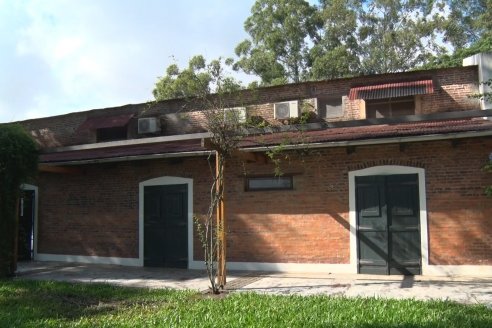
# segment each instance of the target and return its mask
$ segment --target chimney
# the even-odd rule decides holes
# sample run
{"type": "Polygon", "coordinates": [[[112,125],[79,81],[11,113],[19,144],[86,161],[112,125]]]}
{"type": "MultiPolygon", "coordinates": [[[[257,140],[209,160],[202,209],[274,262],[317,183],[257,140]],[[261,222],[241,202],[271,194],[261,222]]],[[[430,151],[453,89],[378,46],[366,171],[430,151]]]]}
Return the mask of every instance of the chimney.
{"type": "MultiPolygon", "coordinates": [[[[486,53],[481,53],[473,55],[464,59],[463,62],[463,66],[467,66],[478,65],[479,81],[479,94],[492,93],[492,88],[482,83],[492,79],[492,52],[488,52],[486,53]]],[[[485,99],[480,101],[481,109],[492,109],[492,99],[487,101],[485,99]]]]}

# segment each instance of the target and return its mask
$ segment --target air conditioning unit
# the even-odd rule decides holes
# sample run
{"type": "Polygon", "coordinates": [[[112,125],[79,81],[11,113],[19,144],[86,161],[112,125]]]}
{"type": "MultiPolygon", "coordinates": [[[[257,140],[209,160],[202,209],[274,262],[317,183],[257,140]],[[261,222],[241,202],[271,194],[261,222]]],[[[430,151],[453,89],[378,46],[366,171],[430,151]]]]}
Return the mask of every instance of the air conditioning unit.
{"type": "Polygon", "coordinates": [[[161,130],[160,126],[160,122],[157,118],[153,117],[148,117],[150,118],[139,118],[138,121],[138,133],[141,134],[155,133],[160,131],[161,130]]]}
{"type": "Polygon", "coordinates": [[[274,106],[274,118],[280,120],[299,117],[299,102],[297,101],[289,101],[287,102],[283,102],[275,103],[274,106]]]}
{"type": "Polygon", "coordinates": [[[245,123],[246,121],[246,107],[235,107],[231,108],[224,108],[224,119],[229,122],[234,123],[245,123]]]}

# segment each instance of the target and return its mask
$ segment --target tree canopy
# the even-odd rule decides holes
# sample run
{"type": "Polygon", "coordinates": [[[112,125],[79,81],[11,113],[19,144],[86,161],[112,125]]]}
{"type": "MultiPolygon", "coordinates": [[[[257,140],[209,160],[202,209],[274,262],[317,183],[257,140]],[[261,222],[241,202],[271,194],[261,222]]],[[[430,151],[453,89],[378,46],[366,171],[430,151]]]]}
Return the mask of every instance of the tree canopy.
{"type": "Polygon", "coordinates": [[[230,92],[242,88],[242,84],[231,76],[226,76],[222,74],[223,68],[231,65],[230,58],[224,61],[220,58],[209,62],[208,65],[203,55],[196,55],[190,59],[187,68],[181,70],[176,63],[167,67],[165,76],[159,78],[153,90],[154,99],[159,100],[178,98],[200,97],[213,92],[230,92]]]}
{"type": "MultiPolygon", "coordinates": [[[[404,71],[424,67],[442,56],[451,56],[465,48],[472,47],[477,48],[477,42],[490,35],[492,28],[492,0],[321,0],[316,7],[303,0],[290,1],[276,0],[257,0],[252,8],[251,14],[245,22],[245,31],[249,33],[249,38],[239,43],[235,50],[237,57],[234,68],[260,77],[262,85],[267,85],[308,80],[326,79],[367,74],[404,71]]],[[[486,43],[482,42],[479,48],[483,50],[486,43]]]]}
{"type": "MultiPolygon", "coordinates": [[[[320,0],[314,5],[304,0],[257,0],[252,7],[251,14],[244,23],[244,29],[250,36],[237,44],[234,50],[236,57],[225,62],[234,69],[259,78],[259,82],[252,85],[268,86],[310,80],[330,79],[368,74],[388,73],[423,68],[459,66],[463,58],[478,52],[492,51],[492,0],[320,0]]],[[[213,84],[207,67],[215,62],[207,63],[202,55],[191,58],[188,68],[181,70],[174,64],[169,66],[164,77],[159,79],[154,90],[156,100],[190,96],[211,91],[213,84]]],[[[238,85],[236,80],[231,85],[238,85]]]]}
{"type": "Polygon", "coordinates": [[[315,39],[317,35],[317,30],[321,22],[318,18],[316,8],[303,0],[257,0],[251,11],[251,16],[247,18],[244,24],[245,31],[251,36],[236,46],[235,52],[239,59],[235,64],[235,68],[259,76],[264,84],[281,84],[289,81],[298,82],[304,79],[307,72],[307,55],[309,51],[309,42],[315,39]]]}

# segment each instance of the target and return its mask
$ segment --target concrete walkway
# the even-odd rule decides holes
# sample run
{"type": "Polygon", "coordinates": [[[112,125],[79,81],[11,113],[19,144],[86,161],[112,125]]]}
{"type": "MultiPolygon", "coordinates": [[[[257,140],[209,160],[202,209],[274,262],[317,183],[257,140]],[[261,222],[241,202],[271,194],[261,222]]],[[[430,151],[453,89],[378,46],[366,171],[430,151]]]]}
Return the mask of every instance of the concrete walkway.
{"type": "MultiPolygon", "coordinates": [[[[416,276],[412,277],[396,276],[310,274],[249,272],[229,272],[227,289],[240,292],[253,292],[283,295],[297,294],[302,295],[311,295],[320,294],[336,296],[353,297],[357,296],[366,297],[397,298],[395,299],[411,298],[423,300],[438,299],[470,304],[483,304],[492,309],[492,278],[480,278],[458,277],[453,278],[416,276]]],[[[155,288],[194,289],[200,291],[206,290],[209,285],[208,279],[204,270],[194,270],[130,267],[52,262],[28,262],[19,264],[18,277],[22,279],[53,280],[59,281],[80,282],[107,283],[124,286],[155,288]]]]}

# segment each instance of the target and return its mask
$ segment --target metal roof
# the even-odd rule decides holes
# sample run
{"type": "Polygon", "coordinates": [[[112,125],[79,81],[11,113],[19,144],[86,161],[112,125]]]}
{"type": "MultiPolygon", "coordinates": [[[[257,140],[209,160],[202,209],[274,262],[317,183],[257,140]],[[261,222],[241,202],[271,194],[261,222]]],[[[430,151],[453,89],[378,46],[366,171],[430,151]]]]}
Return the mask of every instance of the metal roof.
{"type": "Polygon", "coordinates": [[[434,88],[432,80],[417,80],[419,81],[402,82],[390,83],[356,87],[350,89],[349,96],[349,100],[362,99],[366,100],[374,99],[391,98],[415,95],[432,93],[434,92],[434,88]]]}

